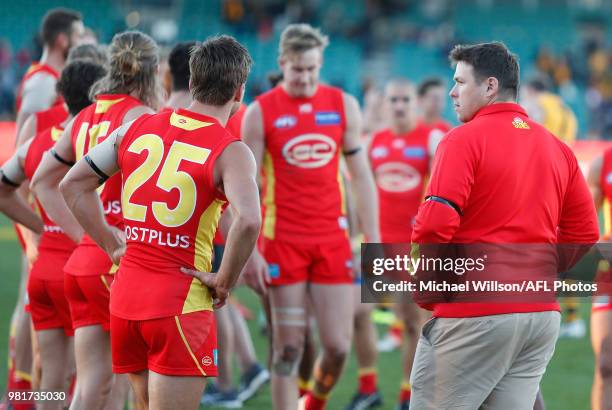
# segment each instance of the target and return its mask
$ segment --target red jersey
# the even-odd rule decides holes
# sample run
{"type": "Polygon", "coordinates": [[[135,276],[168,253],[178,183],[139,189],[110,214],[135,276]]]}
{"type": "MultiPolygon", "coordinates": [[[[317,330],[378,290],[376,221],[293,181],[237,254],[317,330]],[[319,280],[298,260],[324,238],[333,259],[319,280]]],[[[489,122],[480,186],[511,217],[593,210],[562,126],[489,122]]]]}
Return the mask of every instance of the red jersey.
{"type": "MultiPolygon", "coordinates": [[[[44,230],[40,238],[38,248],[39,256],[36,262],[39,265],[43,259],[45,269],[32,269],[32,275],[44,280],[63,280],[63,266],[70,255],[77,246],[69,237],[64,234],[63,230],[50,219],[42,207],[39,201],[35,200],[44,224],[44,230]]],[[[44,153],[51,148],[62,135],[63,129],[55,127],[51,127],[41,133],[36,135],[32,140],[28,148],[24,163],[24,173],[30,181],[42,159],[44,153]]]]}
{"type": "Polygon", "coordinates": [[[318,243],[346,238],[347,220],[339,162],[344,133],[346,128],[343,93],[340,89],[320,84],[311,98],[292,98],[280,85],[257,98],[262,114],[265,143],[263,174],[265,178],[265,190],[263,195],[264,215],[263,236],[269,239],[306,243],[318,243]]]}
{"type": "Polygon", "coordinates": [[[37,135],[48,128],[54,126],[58,125],[65,121],[69,114],[67,108],[64,103],[60,103],[55,105],[47,110],[41,111],[34,114],[36,119],[36,129],[35,134],[37,135]]]}
{"type": "Polygon", "coordinates": [[[369,157],[377,186],[379,202],[379,211],[380,229],[382,241],[388,243],[409,243],[411,239],[412,227],[420,204],[423,198],[430,165],[430,152],[429,139],[430,129],[420,125],[404,135],[396,135],[389,129],[381,130],[373,136],[369,150],[369,157]]]}
{"type": "MultiPolygon", "coordinates": [[[[436,152],[427,193],[450,201],[458,207],[462,215],[450,206],[436,201],[425,201],[419,209],[412,238],[413,242],[421,244],[443,243],[466,244],[594,244],[599,236],[596,214],[591,196],[577,161],[570,148],[541,126],[530,119],[519,105],[512,103],[496,103],[480,109],[471,121],[450,131],[441,142],[436,152]]],[[[434,306],[434,317],[460,317],[553,310],[559,310],[558,303],[499,303],[440,303],[434,306]]],[[[513,275],[530,274],[533,266],[518,266],[513,275]]],[[[556,253],[552,256],[553,264],[557,261],[556,253]]]]}
{"type": "Polygon", "coordinates": [[[212,241],[225,198],[214,185],[213,172],[216,159],[231,142],[239,141],[213,118],[182,109],[176,111],[143,116],[136,120],[124,137],[118,150],[118,162],[121,172],[123,214],[127,239],[127,250],[112,286],[110,310],[112,314],[125,319],[142,320],[178,315],[203,310],[212,310],[212,300],[208,290],[200,281],[181,272],[181,266],[207,272],[211,270],[212,241]]]}
{"type": "Polygon", "coordinates": [[[603,209],[604,227],[603,237],[609,240],[612,233],[612,160],[612,147],[604,152],[602,167],[600,177],[600,184],[603,200],[603,209]]]}
{"type": "MultiPolygon", "coordinates": [[[[55,80],[59,79],[60,75],[54,68],[46,64],[42,64],[35,62],[28,69],[22,79],[17,92],[16,99],[16,112],[19,112],[21,108],[23,89],[27,81],[35,75],[44,72],[50,74],[55,80]]],[[[51,105],[56,105],[64,100],[58,95],[55,102],[51,105]]]]}
{"type": "Polygon", "coordinates": [[[246,104],[241,104],[239,109],[229,119],[226,128],[232,135],[238,138],[241,138],[241,130],[242,122],[246,109],[246,104]]]}
{"type": "MultiPolygon", "coordinates": [[[[125,114],[132,109],[143,104],[137,99],[128,95],[118,94],[98,95],[95,102],[81,111],[74,119],[71,133],[73,150],[77,160],[81,159],[91,148],[100,143],[122,124],[125,114]]],[[[73,254],[65,268],[68,273],[75,275],[92,275],[107,274],[116,269],[108,256],[88,235],[84,235],[79,247],[73,254]]],[[[113,226],[123,228],[123,219],[121,215],[121,177],[117,174],[107,180],[99,192],[107,223],[113,226]]]]}

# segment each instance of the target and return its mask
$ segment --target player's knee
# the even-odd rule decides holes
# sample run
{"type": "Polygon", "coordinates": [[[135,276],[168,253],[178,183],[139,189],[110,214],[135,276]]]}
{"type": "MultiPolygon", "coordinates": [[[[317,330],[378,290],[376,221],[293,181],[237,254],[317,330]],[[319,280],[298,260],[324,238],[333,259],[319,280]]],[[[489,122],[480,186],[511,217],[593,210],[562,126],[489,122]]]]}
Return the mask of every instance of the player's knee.
{"type": "Polygon", "coordinates": [[[337,366],[342,366],[346,360],[349,353],[350,348],[350,344],[346,343],[338,343],[325,347],[324,354],[326,361],[332,363],[337,366]]]}
{"type": "Polygon", "coordinates": [[[407,336],[413,340],[419,336],[420,330],[420,326],[416,323],[412,321],[408,323],[404,323],[404,331],[406,335],[407,336]]]}
{"type": "Polygon", "coordinates": [[[302,353],[300,348],[288,344],[284,345],[275,351],[274,357],[273,368],[275,373],[281,376],[290,376],[294,374],[298,363],[302,353]]]}

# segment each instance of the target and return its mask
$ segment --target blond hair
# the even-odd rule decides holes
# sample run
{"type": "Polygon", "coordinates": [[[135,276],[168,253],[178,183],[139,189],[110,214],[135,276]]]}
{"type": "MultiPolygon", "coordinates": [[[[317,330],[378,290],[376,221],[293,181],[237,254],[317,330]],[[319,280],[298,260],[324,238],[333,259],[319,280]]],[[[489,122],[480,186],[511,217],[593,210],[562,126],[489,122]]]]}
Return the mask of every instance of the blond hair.
{"type": "Polygon", "coordinates": [[[279,55],[282,57],[288,54],[301,53],[309,50],[313,48],[319,48],[323,51],[329,43],[328,36],[321,33],[320,29],[315,28],[308,24],[303,23],[299,24],[289,24],[282,33],[279,45],[279,55]]]}
{"type": "Polygon", "coordinates": [[[99,94],[129,94],[135,92],[137,98],[150,107],[156,109],[161,105],[162,90],[157,71],[159,60],[159,50],[155,41],[147,35],[138,31],[127,31],[115,35],[109,47],[108,52],[110,59],[108,73],[91,88],[90,95],[92,99],[99,94]]]}

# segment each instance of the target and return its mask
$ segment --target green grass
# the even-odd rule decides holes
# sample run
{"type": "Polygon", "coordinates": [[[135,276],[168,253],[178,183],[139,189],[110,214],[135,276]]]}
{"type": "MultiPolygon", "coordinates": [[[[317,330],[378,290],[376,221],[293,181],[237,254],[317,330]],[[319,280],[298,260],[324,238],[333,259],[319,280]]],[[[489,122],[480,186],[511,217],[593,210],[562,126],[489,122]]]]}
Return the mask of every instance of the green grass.
{"type": "MultiPolygon", "coordinates": [[[[563,340],[558,342],[555,354],[543,380],[542,387],[548,409],[557,410],[565,410],[588,409],[593,370],[593,358],[588,336],[581,340],[563,340]]],[[[20,250],[11,226],[4,217],[0,216],[0,276],[2,283],[0,291],[0,385],[4,391],[7,370],[6,358],[9,324],[17,294],[20,264],[20,250]]],[[[380,354],[378,363],[379,383],[385,402],[383,409],[393,409],[402,377],[399,352],[380,354]]],[[[352,355],[344,373],[330,399],[328,408],[332,410],[341,409],[350,399],[356,388],[356,380],[357,368],[354,356],[352,355]]],[[[265,363],[267,352],[267,340],[260,335],[256,321],[249,322],[258,356],[265,363]]],[[[271,409],[270,389],[267,387],[243,407],[250,409],[271,409]]],[[[254,312],[259,312],[257,298],[248,289],[240,289],[236,293],[241,301],[254,312]]],[[[582,316],[587,321],[591,304],[581,303],[582,316]]]]}

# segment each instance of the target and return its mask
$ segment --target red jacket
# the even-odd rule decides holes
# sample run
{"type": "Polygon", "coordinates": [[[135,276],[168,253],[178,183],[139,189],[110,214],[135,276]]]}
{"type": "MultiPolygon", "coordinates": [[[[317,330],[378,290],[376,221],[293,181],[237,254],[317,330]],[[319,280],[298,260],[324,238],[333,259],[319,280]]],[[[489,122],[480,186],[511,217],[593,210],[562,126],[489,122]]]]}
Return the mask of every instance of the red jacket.
{"type": "MultiPolygon", "coordinates": [[[[462,214],[447,204],[429,200],[420,205],[411,241],[421,244],[435,243],[554,244],[594,244],[599,237],[598,223],[593,201],[576,159],[570,148],[541,126],[530,119],[519,105],[512,103],[498,103],[481,108],[471,121],[450,131],[439,144],[434,160],[430,183],[426,195],[439,197],[452,202],[462,214]]],[[[438,303],[433,308],[435,317],[465,317],[507,313],[558,310],[557,303],[453,303],[438,303]]],[[[573,255],[568,265],[575,263],[578,255],[573,255]]]]}

